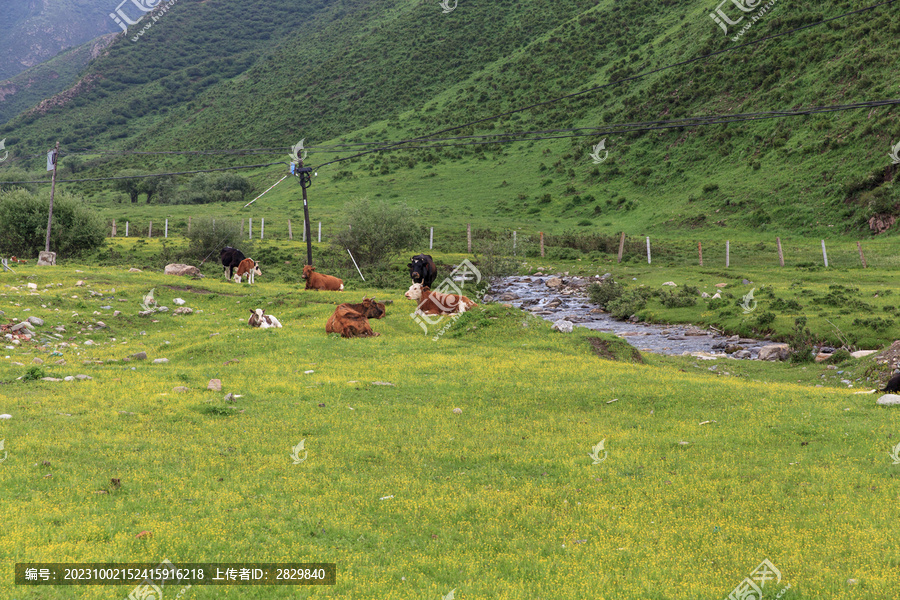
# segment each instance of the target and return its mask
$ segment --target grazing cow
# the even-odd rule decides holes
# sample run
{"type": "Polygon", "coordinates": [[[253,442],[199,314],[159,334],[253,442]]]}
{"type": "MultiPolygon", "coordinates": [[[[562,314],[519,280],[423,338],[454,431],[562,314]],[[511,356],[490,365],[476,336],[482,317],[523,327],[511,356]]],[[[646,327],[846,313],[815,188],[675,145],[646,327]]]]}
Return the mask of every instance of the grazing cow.
{"type": "Polygon", "coordinates": [[[224,247],[220,253],[220,259],[224,269],[225,278],[229,280],[233,279],[234,275],[234,271],[246,257],[240,250],[232,247],[224,247]]]}
{"type": "Polygon", "coordinates": [[[434,281],[437,275],[437,270],[433,259],[430,255],[422,254],[411,257],[411,262],[407,265],[410,270],[410,275],[413,283],[420,283],[425,287],[430,288],[434,281]]]}
{"type": "Polygon", "coordinates": [[[250,311],[251,315],[247,323],[252,327],[258,327],[263,329],[268,328],[282,328],[281,324],[275,316],[264,314],[264,309],[251,309],[250,311]]]}
{"type": "Polygon", "coordinates": [[[342,280],[336,277],[315,272],[315,267],[306,264],[303,269],[303,277],[306,281],[305,289],[311,289],[331,291],[343,291],[344,288],[342,280]]]}
{"type": "Polygon", "coordinates": [[[235,283],[241,283],[243,277],[246,276],[248,280],[248,284],[253,284],[255,275],[262,275],[257,262],[250,258],[246,258],[241,261],[234,276],[235,283]]]}
{"type": "Polygon", "coordinates": [[[326,327],[326,333],[338,333],[344,338],[380,336],[380,334],[373,331],[365,314],[359,312],[355,310],[348,304],[341,304],[336,309],[332,316],[327,320],[326,327]]]}
{"type": "Polygon", "coordinates": [[[419,301],[416,313],[434,315],[460,313],[464,312],[477,304],[465,296],[452,294],[447,294],[433,291],[419,283],[413,283],[405,294],[406,298],[419,301]]]}

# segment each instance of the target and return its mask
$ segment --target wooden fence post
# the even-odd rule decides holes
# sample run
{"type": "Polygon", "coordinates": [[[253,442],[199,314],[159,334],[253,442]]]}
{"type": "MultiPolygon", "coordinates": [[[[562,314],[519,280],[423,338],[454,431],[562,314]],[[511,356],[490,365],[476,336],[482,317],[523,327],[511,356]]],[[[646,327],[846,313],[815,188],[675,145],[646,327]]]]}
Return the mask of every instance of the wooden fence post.
{"type": "Polygon", "coordinates": [[[471,254],[472,250],[472,248],[471,223],[467,223],[467,253],[471,254]]]}
{"type": "Polygon", "coordinates": [[[867,268],[867,264],[861,247],[861,243],[857,240],[857,245],[861,262],[863,268],[867,268]]]}
{"type": "Polygon", "coordinates": [[[187,232],[189,236],[191,232],[192,221],[192,217],[189,216],[188,219],[188,223],[187,232]]]}
{"type": "Polygon", "coordinates": [[[248,221],[248,239],[252,239],[252,218],[249,218],[248,221]]]}
{"type": "Polygon", "coordinates": [[[828,262],[825,243],[823,238],[821,241],[824,264],[827,269],[828,266],[828,262]]]}
{"type": "Polygon", "coordinates": [[[782,246],[781,242],[780,237],[776,238],[777,243],[777,247],[779,259],[780,266],[784,268],[784,260],[782,246]]]}
{"type": "Polygon", "coordinates": [[[292,231],[291,221],[292,220],[288,219],[288,228],[289,240],[293,240],[292,231]]]}
{"type": "Polygon", "coordinates": [[[730,241],[726,240],[726,267],[727,269],[730,265],[730,241]]]}
{"type": "Polygon", "coordinates": [[[152,238],[152,221],[150,221],[148,231],[148,238],[152,238]]]}
{"type": "Polygon", "coordinates": [[[112,222],[112,237],[116,237],[117,233],[117,229],[116,222],[114,219],[112,222]]]}
{"type": "Polygon", "coordinates": [[[540,254],[542,258],[545,256],[544,243],[544,236],[543,232],[540,232],[540,254]]]}
{"type": "Polygon", "coordinates": [[[699,266],[703,266],[702,249],[702,242],[698,242],[699,263],[699,266]]]}
{"type": "Polygon", "coordinates": [[[618,253],[618,263],[622,263],[625,241],[625,231],[621,232],[618,253]]]}

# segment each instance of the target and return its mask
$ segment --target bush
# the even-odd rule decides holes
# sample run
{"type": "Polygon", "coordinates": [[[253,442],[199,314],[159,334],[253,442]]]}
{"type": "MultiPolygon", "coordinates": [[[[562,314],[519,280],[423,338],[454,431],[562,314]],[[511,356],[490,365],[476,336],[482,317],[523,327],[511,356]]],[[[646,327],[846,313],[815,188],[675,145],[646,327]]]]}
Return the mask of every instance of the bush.
{"type": "MultiPolygon", "coordinates": [[[[45,248],[46,232],[49,210],[49,189],[34,196],[23,189],[0,191],[0,252],[35,258],[45,248]]],[[[99,216],[79,199],[64,192],[57,192],[54,201],[50,248],[62,258],[93,250],[102,246],[106,236],[105,224],[99,216]]]]}
{"type": "Polygon", "coordinates": [[[588,286],[587,291],[591,302],[596,304],[605,310],[609,302],[621,297],[625,290],[625,288],[611,279],[607,279],[599,283],[592,283],[588,286]]]}
{"type": "Polygon", "coordinates": [[[26,371],[23,377],[23,381],[34,381],[39,380],[47,376],[46,372],[42,367],[38,366],[30,366],[26,371]]]}
{"type": "Polygon", "coordinates": [[[403,251],[416,248],[424,242],[426,228],[417,223],[418,212],[403,204],[391,205],[384,201],[370,201],[367,197],[345,203],[342,212],[346,219],[347,228],[342,227],[332,241],[332,245],[343,253],[350,250],[360,267],[384,267],[392,257],[399,256],[403,251]]]}
{"type": "Polygon", "coordinates": [[[609,302],[606,308],[607,312],[615,319],[624,320],[635,314],[646,306],[647,299],[653,293],[645,288],[636,288],[638,289],[628,290],[618,298],[609,302]]]}
{"type": "Polygon", "coordinates": [[[252,242],[242,237],[240,231],[240,222],[222,218],[202,217],[193,221],[191,230],[188,235],[189,245],[187,252],[189,256],[202,260],[212,260],[217,261],[221,249],[227,246],[237,247],[248,257],[252,251],[252,242]]]}
{"type": "Polygon", "coordinates": [[[790,362],[799,363],[809,362],[814,359],[813,350],[815,339],[810,330],[806,325],[808,320],[804,317],[796,317],[794,331],[789,339],[789,344],[791,352],[790,362]]]}

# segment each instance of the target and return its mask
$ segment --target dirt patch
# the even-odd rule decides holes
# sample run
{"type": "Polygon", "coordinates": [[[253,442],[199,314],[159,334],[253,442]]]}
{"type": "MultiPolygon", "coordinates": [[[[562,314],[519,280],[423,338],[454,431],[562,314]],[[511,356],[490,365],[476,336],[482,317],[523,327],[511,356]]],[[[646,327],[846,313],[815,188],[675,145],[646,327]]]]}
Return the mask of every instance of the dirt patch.
{"type": "MultiPolygon", "coordinates": [[[[587,337],[592,349],[597,356],[604,359],[613,360],[620,360],[610,348],[610,344],[616,343],[596,337],[587,337]]],[[[621,342],[630,350],[625,350],[630,353],[629,360],[636,363],[641,364],[645,363],[639,351],[625,342],[621,342]]]]}

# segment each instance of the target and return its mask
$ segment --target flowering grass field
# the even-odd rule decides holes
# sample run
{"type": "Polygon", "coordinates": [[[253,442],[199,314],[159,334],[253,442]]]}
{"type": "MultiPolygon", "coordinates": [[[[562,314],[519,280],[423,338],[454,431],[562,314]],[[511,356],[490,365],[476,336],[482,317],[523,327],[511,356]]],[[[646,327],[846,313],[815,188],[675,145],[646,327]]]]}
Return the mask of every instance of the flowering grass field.
{"type": "Polygon", "coordinates": [[[22,267],[0,281],[0,307],[6,320],[40,316],[35,342],[11,345],[0,356],[0,412],[12,415],[0,423],[7,458],[0,465],[2,503],[0,599],[126,598],[135,586],[14,586],[13,566],[25,562],[324,562],[338,565],[334,587],[193,586],[181,598],[291,599],[317,597],[439,600],[455,589],[455,598],[659,600],[725,598],[767,558],[782,575],[765,586],[766,599],[896,598],[900,565],[899,468],[888,455],[900,439],[900,411],[876,406],[872,395],[852,395],[852,390],[719,377],[684,360],[648,358],[647,365],[608,361],[595,356],[583,330],[567,335],[551,331],[548,323],[501,306],[478,307],[434,342],[408,317],[414,306],[399,289],[320,293],[259,277],[253,288],[217,280],[215,267],[200,281],[117,268],[68,265],[54,268],[22,267]],[[386,318],[371,322],[378,338],[347,340],[325,334],[324,323],[338,301],[358,302],[364,293],[389,301],[386,318]],[[246,323],[251,308],[264,308],[282,321],[284,329],[252,330],[246,323]],[[86,381],[25,381],[35,357],[48,377],[88,374],[86,381]],[[151,289],[169,312],[139,318],[140,300],[151,289]],[[194,314],[173,316],[175,297],[183,298],[194,314]],[[296,464],[290,454],[303,439],[306,459],[296,464]],[[222,379],[222,391],[206,390],[213,378],[222,379]],[[148,360],[123,360],[144,350],[148,360]]]}

